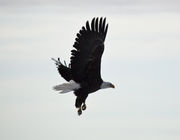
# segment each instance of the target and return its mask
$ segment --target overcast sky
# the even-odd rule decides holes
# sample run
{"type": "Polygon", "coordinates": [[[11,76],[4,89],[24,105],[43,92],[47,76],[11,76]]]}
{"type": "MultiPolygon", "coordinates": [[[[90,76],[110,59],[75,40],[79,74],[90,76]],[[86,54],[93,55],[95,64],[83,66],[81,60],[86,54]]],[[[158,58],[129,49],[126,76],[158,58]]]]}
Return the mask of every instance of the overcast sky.
{"type": "Polygon", "coordinates": [[[98,1],[82,2],[72,1],[25,1],[7,0],[1,1],[0,8],[0,115],[0,139],[5,140],[86,140],[98,139],[107,140],[111,139],[134,140],[180,140],[180,85],[180,24],[179,1],[133,1],[98,1]],[[89,96],[87,100],[87,110],[79,117],[74,106],[75,96],[71,93],[64,95],[60,95],[51,89],[55,85],[65,82],[59,75],[54,64],[50,59],[60,57],[69,63],[70,53],[76,34],[85,22],[97,16],[106,16],[109,27],[105,44],[105,49],[102,60],[102,78],[113,83],[117,87],[114,89],[108,89],[99,91],[89,96]],[[72,2],[77,3],[75,7],[72,2]],[[93,6],[88,4],[93,2],[93,6]],[[78,5],[83,2],[82,6],[78,5]]]}
{"type": "Polygon", "coordinates": [[[81,0],[76,0],[78,1],[70,0],[7,0],[3,1],[5,0],[0,0],[0,4],[5,4],[9,5],[16,4],[20,5],[23,4],[44,4],[42,5],[47,4],[77,4],[75,3],[80,4],[87,4],[100,5],[113,4],[111,5],[116,4],[120,4],[118,5],[125,4],[131,5],[138,4],[142,4],[146,5],[150,4],[159,5],[176,5],[180,4],[180,1],[178,0],[97,0],[99,1],[95,0],[85,0],[87,1],[81,0]]]}

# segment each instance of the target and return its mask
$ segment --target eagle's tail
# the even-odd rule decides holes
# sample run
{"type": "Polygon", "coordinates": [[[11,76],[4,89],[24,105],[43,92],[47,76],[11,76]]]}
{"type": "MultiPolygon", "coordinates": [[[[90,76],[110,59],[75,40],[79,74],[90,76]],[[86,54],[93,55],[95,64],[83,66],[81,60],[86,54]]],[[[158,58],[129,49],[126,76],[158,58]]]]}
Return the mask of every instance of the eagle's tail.
{"type": "Polygon", "coordinates": [[[72,80],[68,83],[64,83],[59,85],[54,86],[53,89],[57,91],[60,91],[60,93],[65,93],[73,91],[80,88],[80,84],[76,83],[76,82],[72,80]]]}

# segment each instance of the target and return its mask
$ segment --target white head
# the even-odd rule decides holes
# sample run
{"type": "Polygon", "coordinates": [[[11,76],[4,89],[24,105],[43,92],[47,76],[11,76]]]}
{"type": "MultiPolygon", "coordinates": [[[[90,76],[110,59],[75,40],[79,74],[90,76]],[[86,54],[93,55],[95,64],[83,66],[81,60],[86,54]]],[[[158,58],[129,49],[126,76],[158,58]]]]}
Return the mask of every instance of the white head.
{"type": "Polygon", "coordinates": [[[110,88],[115,88],[115,87],[112,83],[108,82],[103,82],[100,87],[101,89],[110,88]]]}

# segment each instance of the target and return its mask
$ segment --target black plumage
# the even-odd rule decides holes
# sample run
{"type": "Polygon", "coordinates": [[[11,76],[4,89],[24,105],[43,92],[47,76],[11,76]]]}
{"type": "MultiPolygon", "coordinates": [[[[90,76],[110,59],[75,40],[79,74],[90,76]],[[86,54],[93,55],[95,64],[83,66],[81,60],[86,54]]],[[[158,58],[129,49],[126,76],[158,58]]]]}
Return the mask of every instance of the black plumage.
{"type": "MultiPolygon", "coordinates": [[[[85,26],[82,27],[82,28],[77,35],[75,42],[73,46],[74,48],[71,52],[70,64],[67,67],[66,63],[64,64],[61,63],[59,57],[57,62],[55,59],[57,66],[58,70],[61,76],[67,81],[73,80],[74,82],[79,84],[81,87],[73,90],[75,95],[77,96],[75,106],[80,109],[78,110],[79,116],[81,113],[81,109],[85,109],[86,108],[85,103],[85,101],[89,93],[95,92],[101,88],[103,81],[101,77],[101,59],[104,49],[104,43],[106,36],[108,28],[108,24],[106,24],[106,18],[93,18],[91,22],[91,24],[87,21],[85,26]]],[[[110,82],[109,88],[110,87],[114,87],[110,82]]]]}

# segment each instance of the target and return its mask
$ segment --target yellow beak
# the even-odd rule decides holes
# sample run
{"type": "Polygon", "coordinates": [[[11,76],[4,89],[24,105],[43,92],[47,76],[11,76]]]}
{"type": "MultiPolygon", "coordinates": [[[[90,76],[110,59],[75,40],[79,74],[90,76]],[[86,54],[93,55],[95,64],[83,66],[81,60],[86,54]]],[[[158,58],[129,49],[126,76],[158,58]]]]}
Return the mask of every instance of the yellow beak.
{"type": "Polygon", "coordinates": [[[116,88],[115,87],[112,83],[111,86],[112,88],[116,88]]]}

